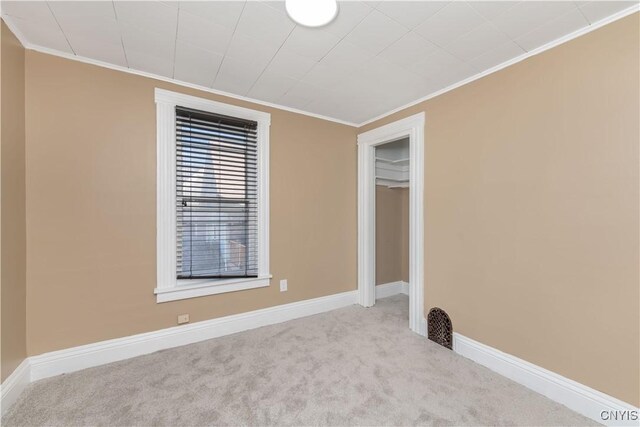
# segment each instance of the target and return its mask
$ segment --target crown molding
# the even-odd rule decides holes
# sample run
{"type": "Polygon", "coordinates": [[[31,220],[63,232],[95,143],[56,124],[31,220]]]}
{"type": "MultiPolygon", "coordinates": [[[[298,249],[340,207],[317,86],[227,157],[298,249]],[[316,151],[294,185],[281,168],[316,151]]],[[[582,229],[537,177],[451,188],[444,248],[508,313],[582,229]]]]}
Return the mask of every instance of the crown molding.
{"type": "Polygon", "coordinates": [[[635,4],[628,8],[557,39],[528,52],[439,90],[367,120],[360,123],[351,122],[298,109],[226,92],[154,74],[112,64],[36,45],[29,43],[25,37],[12,22],[12,16],[2,16],[3,20],[26,49],[81,62],[158,80],[222,96],[312,117],[353,127],[360,128],[418,104],[434,98],[496,72],[560,45],[596,30],[602,27],[640,11],[640,4],[635,4]]]}
{"type": "Polygon", "coordinates": [[[436,97],[479,79],[529,58],[572,40],[639,11],[640,9],[640,4],[636,4],[630,7],[581,29],[575,31],[505,62],[446,87],[402,106],[393,109],[387,112],[358,124],[359,128],[377,121],[408,108],[436,97]]]}
{"type": "Polygon", "coordinates": [[[170,83],[174,84],[178,86],[185,87],[238,100],[307,116],[353,127],[358,127],[356,123],[322,115],[286,106],[256,99],[227,92],[155,74],[121,66],[53,49],[48,48],[30,43],[12,22],[13,18],[10,16],[2,16],[3,20],[25,48],[25,49],[84,63],[127,73],[170,83]]]}

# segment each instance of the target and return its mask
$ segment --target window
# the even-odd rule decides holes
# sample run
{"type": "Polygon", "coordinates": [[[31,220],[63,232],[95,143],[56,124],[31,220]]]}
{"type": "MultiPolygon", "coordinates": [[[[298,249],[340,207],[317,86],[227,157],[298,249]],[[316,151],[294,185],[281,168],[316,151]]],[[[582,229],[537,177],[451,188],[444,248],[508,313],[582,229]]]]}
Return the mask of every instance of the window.
{"type": "Polygon", "coordinates": [[[177,279],[211,278],[257,277],[257,143],[257,122],[233,118],[185,108],[178,106],[176,110],[176,231],[177,279]]]}
{"type": "Polygon", "coordinates": [[[268,266],[268,152],[270,116],[265,113],[156,89],[157,121],[157,286],[155,290],[158,302],[162,302],[267,286],[270,278],[268,266]]]}

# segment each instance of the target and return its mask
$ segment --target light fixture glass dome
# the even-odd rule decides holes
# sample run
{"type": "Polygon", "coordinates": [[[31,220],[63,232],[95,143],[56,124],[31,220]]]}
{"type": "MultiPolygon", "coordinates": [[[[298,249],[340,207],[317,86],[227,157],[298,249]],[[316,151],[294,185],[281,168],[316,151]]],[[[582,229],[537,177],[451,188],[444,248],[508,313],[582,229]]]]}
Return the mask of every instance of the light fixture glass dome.
{"type": "Polygon", "coordinates": [[[286,10],[290,18],[297,23],[303,26],[310,27],[320,27],[328,24],[336,18],[338,11],[337,0],[285,0],[286,10]]]}

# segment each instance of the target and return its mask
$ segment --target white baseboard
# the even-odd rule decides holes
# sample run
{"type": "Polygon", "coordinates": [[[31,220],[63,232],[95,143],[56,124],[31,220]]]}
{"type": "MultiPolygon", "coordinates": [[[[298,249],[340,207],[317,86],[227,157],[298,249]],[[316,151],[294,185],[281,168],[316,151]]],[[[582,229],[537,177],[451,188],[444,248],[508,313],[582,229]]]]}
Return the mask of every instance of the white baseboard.
{"type": "MultiPolygon", "coordinates": [[[[333,310],[355,304],[357,300],[357,290],[258,310],[161,330],[71,348],[29,357],[2,383],[0,407],[2,414],[13,404],[29,382],[57,375],[126,359],[165,349],[176,347],[333,310]]],[[[622,413],[631,414],[634,410],[637,417],[638,408],[547,370],[458,334],[454,334],[454,351],[561,404],[596,421],[609,425],[637,425],[637,421],[631,422],[620,418],[622,413]],[[605,421],[601,417],[601,411],[606,411],[610,419],[605,421]]],[[[404,282],[395,282],[376,287],[377,298],[403,293],[408,294],[408,284],[404,282]]]]}
{"type": "Polygon", "coordinates": [[[356,290],[277,306],[185,325],[160,330],[71,348],[30,357],[32,381],[126,359],[170,348],[181,346],[290,320],[333,310],[355,304],[357,296],[356,290]]]}
{"type": "Polygon", "coordinates": [[[31,381],[30,374],[30,360],[27,358],[10,374],[0,386],[0,416],[4,415],[9,408],[18,398],[22,392],[31,381]]]}
{"type": "Polygon", "coordinates": [[[376,299],[384,298],[399,294],[403,294],[408,295],[409,291],[409,283],[402,281],[396,281],[375,286],[376,299]]]}
{"type": "Polygon", "coordinates": [[[401,293],[407,295],[409,295],[409,286],[410,286],[408,282],[404,282],[403,280],[402,284],[402,288],[401,293]]]}
{"type": "Polygon", "coordinates": [[[620,400],[521,359],[473,340],[462,335],[454,333],[453,348],[455,352],[480,364],[555,401],[585,416],[605,425],[638,425],[638,408],[620,400]],[[635,412],[635,420],[630,419],[635,412]],[[602,414],[609,419],[603,419],[602,414]]]}
{"type": "Polygon", "coordinates": [[[80,346],[29,357],[12,373],[2,385],[0,406],[3,414],[13,404],[23,390],[30,382],[34,381],[151,353],[161,350],[198,342],[218,337],[321,313],[356,304],[357,300],[357,290],[282,305],[175,327],[80,346]]]}

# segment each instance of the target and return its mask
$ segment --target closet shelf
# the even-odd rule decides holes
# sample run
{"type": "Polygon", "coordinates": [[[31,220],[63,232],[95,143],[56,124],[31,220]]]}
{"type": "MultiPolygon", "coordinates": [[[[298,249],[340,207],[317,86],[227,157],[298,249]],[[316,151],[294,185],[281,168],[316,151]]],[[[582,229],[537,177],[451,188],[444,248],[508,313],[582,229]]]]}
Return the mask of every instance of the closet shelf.
{"type": "Polygon", "coordinates": [[[410,160],[409,158],[405,158],[394,160],[384,158],[380,157],[376,157],[376,160],[379,161],[386,163],[400,165],[408,165],[410,160]]]}
{"type": "Polygon", "coordinates": [[[387,180],[385,181],[402,182],[409,182],[409,179],[397,179],[380,176],[376,176],[376,179],[387,180]]]}

